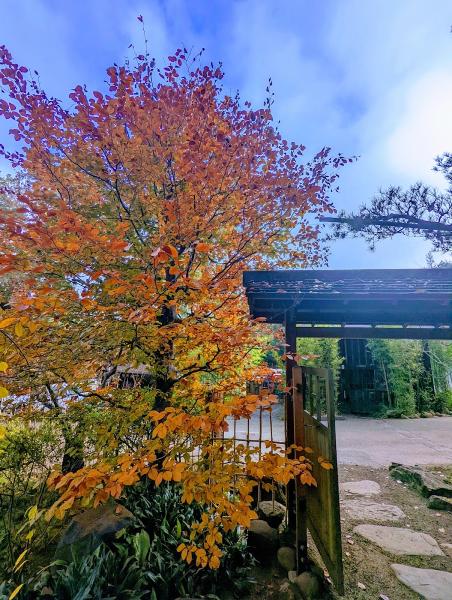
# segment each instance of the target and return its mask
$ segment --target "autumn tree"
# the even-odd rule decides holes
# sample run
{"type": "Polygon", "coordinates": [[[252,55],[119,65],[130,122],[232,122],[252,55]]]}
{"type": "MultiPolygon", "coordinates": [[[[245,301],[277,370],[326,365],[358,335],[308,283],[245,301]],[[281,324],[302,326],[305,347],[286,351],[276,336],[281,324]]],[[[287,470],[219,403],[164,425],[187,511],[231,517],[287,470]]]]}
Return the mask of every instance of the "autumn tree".
{"type": "Polygon", "coordinates": [[[267,475],[284,484],[296,476],[304,483],[313,484],[308,458],[278,451],[271,443],[264,457],[220,437],[231,419],[250,416],[257,407],[271,405],[272,397],[245,394],[245,382],[263,374],[250,358],[259,341],[263,325],[249,318],[241,287],[242,270],[308,266],[324,258],[310,215],[332,211],[329,195],[344,157],[332,157],[326,148],[305,162],[303,146],[287,142],[273,125],[270,102],[258,110],[222,92],[222,69],[190,58],[179,48],[161,71],[147,55],[108,69],[104,90],[90,93],[80,84],[70,93],[68,105],[47,95],[24,67],[15,63],[6,47],[0,48],[1,116],[14,122],[10,132],[15,141],[9,149],[1,146],[2,156],[24,174],[25,188],[7,191],[16,209],[3,211],[0,217],[1,242],[0,275],[18,278],[0,320],[2,374],[2,412],[12,418],[55,419],[65,437],[68,456],[75,451],[77,460],[56,469],[48,482],[60,495],[46,516],[62,517],[66,511],[120,497],[125,488],[148,476],[157,486],[163,481],[180,482],[185,503],[194,499],[206,505],[206,519],[194,524],[190,543],[179,548],[183,558],[216,568],[221,554],[221,530],[251,523],[251,488],[267,475]],[[119,389],[115,382],[119,370],[138,368],[148,376],[147,386],[119,389]]]}

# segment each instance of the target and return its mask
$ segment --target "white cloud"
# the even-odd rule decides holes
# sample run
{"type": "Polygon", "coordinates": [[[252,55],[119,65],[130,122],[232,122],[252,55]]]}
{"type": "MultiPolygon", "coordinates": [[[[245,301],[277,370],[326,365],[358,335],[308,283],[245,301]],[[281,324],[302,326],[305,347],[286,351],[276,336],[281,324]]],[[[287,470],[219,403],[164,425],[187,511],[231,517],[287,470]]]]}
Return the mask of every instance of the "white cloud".
{"type": "Polygon", "coordinates": [[[433,157],[451,149],[452,141],[452,71],[436,70],[427,73],[415,81],[406,91],[404,105],[402,109],[398,125],[385,142],[386,150],[389,164],[403,175],[414,180],[423,180],[435,185],[444,185],[444,179],[438,174],[432,173],[433,157]]]}

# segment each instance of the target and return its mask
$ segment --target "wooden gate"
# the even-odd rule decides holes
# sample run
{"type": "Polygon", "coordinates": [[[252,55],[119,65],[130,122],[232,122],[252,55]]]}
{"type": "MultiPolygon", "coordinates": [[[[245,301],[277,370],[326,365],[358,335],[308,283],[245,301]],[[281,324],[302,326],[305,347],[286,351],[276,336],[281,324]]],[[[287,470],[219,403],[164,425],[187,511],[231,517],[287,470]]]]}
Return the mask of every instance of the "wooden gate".
{"type": "Polygon", "coordinates": [[[342,553],[339,497],[335,427],[335,403],[334,382],[332,372],[328,369],[308,367],[293,367],[293,384],[294,438],[296,444],[313,450],[312,458],[313,466],[313,474],[317,482],[317,487],[297,485],[295,492],[297,553],[303,552],[300,548],[306,548],[306,529],[308,529],[327,567],[336,589],[342,595],[344,591],[342,553]],[[333,465],[332,469],[324,469],[318,461],[321,456],[333,465]]]}

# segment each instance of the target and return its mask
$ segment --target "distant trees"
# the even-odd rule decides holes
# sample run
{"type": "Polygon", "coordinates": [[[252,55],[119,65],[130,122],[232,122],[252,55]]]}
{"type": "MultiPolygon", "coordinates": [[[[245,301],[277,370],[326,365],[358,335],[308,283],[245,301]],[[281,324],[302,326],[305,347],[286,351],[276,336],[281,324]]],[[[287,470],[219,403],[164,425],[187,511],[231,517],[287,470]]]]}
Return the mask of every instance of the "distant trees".
{"type": "Polygon", "coordinates": [[[375,367],[376,382],[379,387],[386,390],[387,394],[386,406],[381,407],[388,416],[412,415],[416,413],[422,414],[428,412],[443,412],[448,409],[452,408],[452,391],[449,386],[449,379],[452,372],[452,344],[444,341],[392,340],[380,340],[374,339],[367,342],[368,348],[370,349],[375,367]]]}
{"type": "Polygon", "coordinates": [[[348,213],[344,210],[336,217],[321,217],[320,221],[333,223],[332,232],[328,235],[328,239],[342,239],[346,237],[363,237],[373,250],[377,241],[390,238],[397,234],[420,236],[431,242],[434,251],[447,252],[452,251],[452,153],[445,153],[435,159],[434,170],[443,174],[448,184],[447,190],[443,192],[419,182],[410,186],[406,191],[399,186],[391,186],[385,190],[381,190],[368,204],[363,204],[356,213],[348,213]]]}

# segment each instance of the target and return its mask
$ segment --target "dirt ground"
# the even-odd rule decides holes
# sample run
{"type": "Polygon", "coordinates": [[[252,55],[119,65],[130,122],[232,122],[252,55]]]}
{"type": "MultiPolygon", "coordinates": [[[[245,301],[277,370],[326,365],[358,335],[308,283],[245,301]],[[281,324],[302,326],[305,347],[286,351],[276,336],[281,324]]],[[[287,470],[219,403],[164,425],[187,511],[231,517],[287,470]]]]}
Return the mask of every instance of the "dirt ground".
{"type": "MultiPolygon", "coordinates": [[[[452,558],[448,556],[416,557],[405,556],[401,557],[391,556],[381,550],[376,546],[353,533],[353,528],[362,521],[353,521],[342,511],[341,521],[342,527],[344,570],[346,591],[342,598],[349,600],[379,599],[381,594],[392,600],[412,600],[421,598],[397,580],[390,567],[391,563],[401,563],[417,567],[438,569],[452,572],[452,558]],[[363,584],[367,589],[360,589],[358,583],[363,584]]],[[[452,543],[452,513],[437,511],[427,508],[426,500],[405,485],[393,480],[389,475],[388,469],[345,465],[339,468],[340,481],[374,480],[380,484],[382,490],[380,495],[373,497],[384,503],[396,505],[404,511],[407,517],[396,523],[380,523],[402,527],[409,526],[413,530],[430,534],[439,543],[452,543]]],[[[280,600],[279,589],[285,578],[276,565],[270,569],[260,569],[256,570],[257,584],[252,596],[252,600],[280,600]]],[[[341,598],[332,590],[323,597],[337,599],[341,598]]],[[[352,496],[341,492],[341,500],[352,496]]],[[[319,561],[319,556],[312,555],[319,561]]]]}

